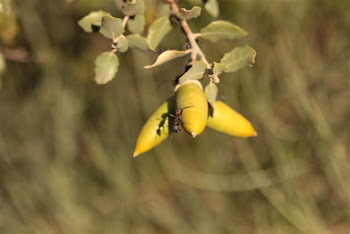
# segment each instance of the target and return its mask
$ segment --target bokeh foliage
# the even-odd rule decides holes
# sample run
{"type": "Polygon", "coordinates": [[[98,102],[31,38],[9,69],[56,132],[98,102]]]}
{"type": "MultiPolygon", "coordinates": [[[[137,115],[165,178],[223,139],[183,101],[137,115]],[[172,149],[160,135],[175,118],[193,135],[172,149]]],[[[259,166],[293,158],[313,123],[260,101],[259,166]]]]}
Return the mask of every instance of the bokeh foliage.
{"type": "MultiPolygon", "coordinates": [[[[254,139],[235,139],[209,131],[194,139],[181,133],[146,154],[134,159],[132,155],[136,137],[144,121],[173,90],[172,80],[184,70],[185,59],[179,59],[148,71],[142,67],[151,64],[156,56],[138,51],[129,51],[121,55],[118,76],[106,86],[97,86],[93,80],[93,61],[99,53],[110,49],[110,45],[100,34],[86,35],[75,22],[92,10],[106,10],[116,16],[121,16],[112,1],[82,0],[54,1],[25,0],[15,2],[17,37],[1,41],[2,52],[6,62],[6,70],[2,77],[2,87],[0,91],[0,233],[22,232],[133,233],[245,233],[249,232],[310,233],[344,233],[349,230],[350,126],[349,88],[350,66],[350,18],[348,1],[308,0],[285,1],[281,0],[220,0],[220,18],[236,23],[250,33],[246,38],[235,43],[222,41],[219,48],[206,41],[200,42],[210,61],[219,60],[221,55],[237,46],[252,45],[258,53],[255,66],[222,77],[218,96],[252,121],[260,136],[254,139]]],[[[146,4],[146,27],[163,13],[160,1],[148,0],[146,4]]],[[[160,48],[180,49],[185,40],[180,31],[174,30],[160,48]]],[[[194,31],[208,24],[212,16],[205,14],[190,23],[194,31]]]]}

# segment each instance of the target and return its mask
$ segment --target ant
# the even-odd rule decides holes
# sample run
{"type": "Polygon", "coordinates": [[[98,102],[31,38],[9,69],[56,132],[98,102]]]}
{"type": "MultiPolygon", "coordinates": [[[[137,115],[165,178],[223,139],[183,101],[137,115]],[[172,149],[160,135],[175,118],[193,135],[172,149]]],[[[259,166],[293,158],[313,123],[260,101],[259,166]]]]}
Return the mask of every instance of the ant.
{"type": "Polygon", "coordinates": [[[187,107],[176,109],[175,115],[171,114],[169,115],[175,118],[174,119],[174,120],[172,124],[171,128],[174,133],[176,133],[182,130],[179,127],[182,121],[181,120],[183,110],[188,108],[195,107],[193,106],[187,106],[187,107]]]}

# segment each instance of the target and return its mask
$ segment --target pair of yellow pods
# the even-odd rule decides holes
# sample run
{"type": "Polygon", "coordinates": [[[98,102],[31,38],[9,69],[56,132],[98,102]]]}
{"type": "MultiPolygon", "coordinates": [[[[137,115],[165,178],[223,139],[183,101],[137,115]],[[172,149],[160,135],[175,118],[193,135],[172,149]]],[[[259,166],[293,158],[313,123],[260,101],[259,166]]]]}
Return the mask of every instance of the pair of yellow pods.
{"type": "Polygon", "coordinates": [[[170,98],[159,107],[149,118],[144,125],[137,139],[133,156],[135,157],[148,151],[166,139],[171,131],[171,126],[174,119],[170,116],[174,114],[176,109],[179,109],[189,107],[189,108],[184,109],[181,117],[181,123],[184,130],[191,135],[195,137],[202,133],[206,126],[218,132],[232,136],[239,137],[249,137],[256,136],[257,134],[252,125],[247,119],[237,112],[221,101],[216,101],[213,113],[209,113],[207,100],[203,91],[203,89],[199,81],[191,80],[192,81],[187,81],[175,88],[176,93],[174,98],[170,98]]]}

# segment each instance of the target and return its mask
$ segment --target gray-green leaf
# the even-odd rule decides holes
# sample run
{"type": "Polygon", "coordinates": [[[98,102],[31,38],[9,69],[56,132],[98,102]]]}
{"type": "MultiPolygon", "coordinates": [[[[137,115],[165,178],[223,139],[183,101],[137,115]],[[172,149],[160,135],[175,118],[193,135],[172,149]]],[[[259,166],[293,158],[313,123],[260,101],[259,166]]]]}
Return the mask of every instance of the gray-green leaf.
{"type": "Polygon", "coordinates": [[[121,11],[126,15],[131,16],[139,14],[144,14],[145,9],[145,5],[144,0],[138,0],[133,2],[129,1],[124,2],[122,5],[121,11]]]}
{"type": "Polygon", "coordinates": [[[248,66],[252,66],[252,65],[255,61],[256,52],[253,48],[249,46],[244,46],[246,47],[237,47],[230,52],[226,53],[222,59],[221,58],[220,64],[224,65],[223,69],[221,69],[225,72],[234,72],[244,67],[248,66]]]}
{"type": "Polygon", "coordinates": [[[172,27],[168,18],[169,17],[162,17],[153,22],[149,29],[148,36],[147,34],[147,39],[150,49],[155,50],[165,36],[171,31],[172,27]]]}
{"type": "Polygon", "coordinates": [[[188,10],[184,8],[180,8],[178,12],[176,14],[177,17],[182,20],[188,20],[193,18],[197,18],[201,13],[201,7],[195,6],[192,9],[188,10]]]}
{"type": "Polygon", "coordinates": [[[213,18],[217,18],[219,14],[219,8],[217,0],[208,0],[205,4],[205,6],[204,6],[207,11],[213,18]]]}
{"type": "Polygon", "coordinates": [[[214,66],[213,71],[214,75],[218,76],[219,75],[223,72],[224,72],[225,68],[225,65],[223,64],[214,62],[214,66]]]}
{"type": "Polygon", "coordinates": [[[205,87],[204,93],[205,91],[205,95],[207,99],[207,100],[214,109],[215,107],[215,103],[218,91],[218,89],[217,85],[211,82],[205,87]]]}
{"type": "Polygon", "coordinates": [[[132,20],[131,17],[128,21],[127,25],[128,29],[131,33],[136,33],[140,34],[144,31],[145,23],[145,19],[144,15],[136,15],[132,20]]]}
{"type": "Polygon", "coordinates": [[[93,11],[91,12],[80,20],[79,19],[78,24],[85,32],[90,32],[88,33],[94,32],[98,32],[101,26],[102,17],[107,16],[111,16],[110,13],[103,11],[99,10],[101,11],[93,11]]]}
{"type": "Polygon", "coordinates": [[[200,61],[196,61],[193,65],[179,80],[179,81],[181,84],[188,80],[198,80],[202,78],[203,78],[204,73],[206,69],[206,65],[201,59],[200,61]]]}
{"type": "Polygon", "coordinates": [[[96,58],[95,63],[95,80],[97,84],[102,85],[100,84],[105,84],[114,78],[118,70],[119,62],[118,58],[114,53],[110,52],[103,52],[96,58]]]}
{"type": "Polygon", "coordinates": [[[168,4],[156,4],[158,5],[156,9],[155,8],[156,16],[157,18],[165,16],[169,17],[170,13],[171,15],[171,10],[168,4]]]}
{"type": "Polygon", "coordinates": [[[248,33],[236,25],[232,23],[225,21],[220,21],[222,20],[218,21],[214,21],[208,25],[200,31],[202,37],[212,42],[215,42],[219,40],[226,39],[231,39],[240,38],[246,36],[248,33]]]}
{"type": "Polygon", "coordinates": [[[117,46],[117,50],[122,53],[126,52],[128,49],[128,43],[127,39],[123,36],[121,36],[118,41],[117,46]]]}
{"type": "Polygon", "coordinates": [[[126,38],[129,44],[129,47],[138,49],[142,51],[150,51],[150,49],[146,38],[141,36],[138,34],[133,34],[126,36],[126,38]]]}
{"type": "Polygon", "coordinates": [[[124,33],[124,29],[122,25],[122,21],[121,19],[110,16],[105,16],[102,18],[102,22],[101,27],[99,32],[106,37],[112,39],[114,39],[118,37],[122,34],[124,33]]]}
{"type": "Polygon", "coordinates": [[[185,56],[187,54],[191,52],[191,50],[184,51],[172,50],[168,50],[159,55],[157,59],[154,64],[143,67],[147,69],[150,68],[152,68],[167,62],[174,59],[185,56]]]}

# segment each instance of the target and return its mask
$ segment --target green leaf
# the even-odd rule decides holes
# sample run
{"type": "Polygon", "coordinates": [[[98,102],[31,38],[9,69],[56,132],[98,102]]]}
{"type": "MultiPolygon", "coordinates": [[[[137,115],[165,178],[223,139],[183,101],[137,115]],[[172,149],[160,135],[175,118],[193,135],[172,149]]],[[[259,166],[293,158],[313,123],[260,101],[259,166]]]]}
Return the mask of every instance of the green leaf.
{"type": "Polygon", "coordinates": [[[156,14],[156,16],[157,18],[167,16],[168,18],[171,13],[171,10],[168,4],[156,4],[158,5],[155,10],[156,14]]]}
{"type": "Polygon", "coordinates": [[[104,36],[111,39],[114,39],[118,37],[122,34],[124,33],[124,29],[122,25],[122,21],[121,19],[110,16],[105,16],[102,18],[102,22],[101,27],[99,32],[104,36]]]}
{"type": "Polygon", "coordinates": [[[219,75],[223,72],[224,72],[225,68],[225,65],[223,64],[214,62],[214,66],[213,71],[214,75],[218,76],[219,75]]]}
{"type": "Polygon", "coordinates": [[[128,43],[127,39],[123,36],[121,36],[118,41],[117,46],[117,50],[122,53],[126,52],[128,49],[128,43]]]}
{"type": "Polygon", "coordinates": [[[206,69],[206,64],[201,60],[199,61],[195,61],[195,62],[191,68],[181,77],[180,77],[179,81],[181,84],[188,80],[198,80],[202,78],[203,78],[204,73],[206,69]]]}
{"type": "Polygon", "coordinates": [[[132,20],[131,17],[128,21],[127,25],[128,29],[131,33],[135,33],[140,34],[144,31],[145,23],[145,19],[144,15],[136,15],[132,20]]]}
{"type": "Polygon", "coordinates": [[[83,17],[82,19],[78,21],[78,25],[86,32],[90,32],[88,33],[94,32],[98,32],[100,28],[103,16],[111,16],[110,13],[103,11],[99,10],[101,11],[94,11],[90,12],[87,16],[83,17]]]}
{"type": "Polygon", "coordinates": [[[193,18],[197,18],[201,13],[201,7],[195,6],[190,10],[188,10],[184,8],[180,8],[178,12],[176,14],[177,17],[182,20],[188,20],[193,18]]]}
{"type": "Polygon", "coordinates": [[[150,50],[155,50],[165,36],[171,31],[172,27],[168,18],[169,17],[162,17],[153,22],[149,29],[148,36],[147,34],[147,39],[149,46],[152,49],[150,50]]]}
{"type": "Polygon", "coordinates": [[[217,18],[219,14],[219,6],[217,0],[208,0],[205,4],[204,6],[207,11],[213,18],[217,18]]]}
{"type": "Polygon", "coordinates": [[[231,39],[240,38],[246,36],[248,33],[236,25],[226,21],[220,21],[214,21],[208,25],[200,31],[202,37],[212,42],[215,42],[219,40],[226,39],[231,39]]]}
{"type": "Polygon", "coordinates": [[[133,34],[126,36],[126,38],[129,44],[129,47],[141,50],[142,51],[150,51],[150,49],[146,38],[141,36],[138,34],[133,34]]]}
{"type": "Polygon", "coordinates": [[[244,67],[248,66],[252,66],[252,65],[255,61],[256,52],[253,48],[249,46],[244,46],[246,47],[237,47],[230,52],[225,54],[223,58],[221,59],[220,64],[224,65],[223,70],[225,72],[234,72],[244,67]]]}
{"type": "Polygon", "coordinates": [[[174,59],[185,56],[187,54],[191,52],[191,50],[184,51],[172,50],[168,50],[159,55],[157,59],[154,64],[143,67],[147,69],[152,68],[167,62],[174,59]]]}
{"type": "Polygon", "coordinates": [[[103,52],[96,58],[95,63],[95,80],[97,84],[102,85],[100,84],[105,84],[114,78],[118,70],[119,62],[118,58],[114,53],[110,52],[103,52]]]}
{"type": "Polygon", "coordinates": [[[205,91],[205,95],[208,101],[213,108],[215,108],[215,103],[218,91],[218,89],[217,85],[211,82],[205,87],[204,93],[205,91]]]}
{"type": "Polygon", "coordinates": [[[126,16],[131,16],[139,14],[144,14],[145,8],[145,4],[143,0],[138,0],[133,2],[129,1],[125,1],[122,5],[121,12],[122,10],[123,14],[128,15],[126,16]]]}

